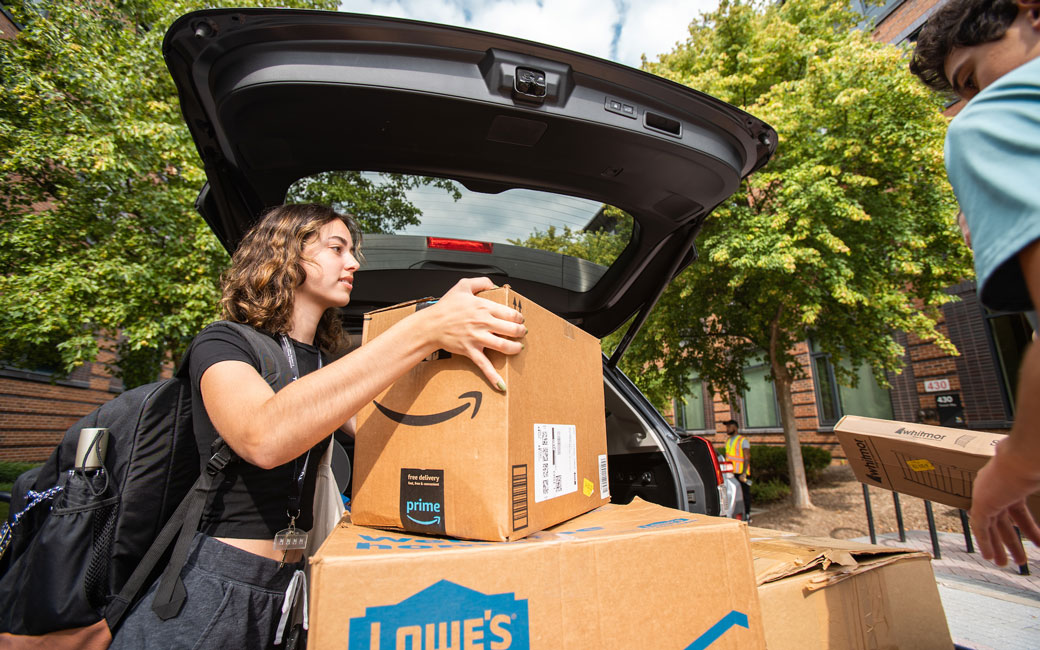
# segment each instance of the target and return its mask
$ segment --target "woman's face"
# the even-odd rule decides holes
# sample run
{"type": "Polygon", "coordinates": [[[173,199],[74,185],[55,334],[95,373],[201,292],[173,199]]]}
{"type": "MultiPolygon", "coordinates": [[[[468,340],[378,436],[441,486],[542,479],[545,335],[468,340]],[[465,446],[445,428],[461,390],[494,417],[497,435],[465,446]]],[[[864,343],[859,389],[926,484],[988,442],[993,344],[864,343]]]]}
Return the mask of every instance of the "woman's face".
{"type": "Polygon", "coordinates": [[[353,282],[354,272],[361,266],[352,253],[353,245],[351,234],[345,224],[340,219],[334,219],[322,227],[314,238],[306,243],[303,250],[306,277],[295,293],[296,306],[314,305],[323,310],[333,307],[342,307],[349,303],[353,282]]]}

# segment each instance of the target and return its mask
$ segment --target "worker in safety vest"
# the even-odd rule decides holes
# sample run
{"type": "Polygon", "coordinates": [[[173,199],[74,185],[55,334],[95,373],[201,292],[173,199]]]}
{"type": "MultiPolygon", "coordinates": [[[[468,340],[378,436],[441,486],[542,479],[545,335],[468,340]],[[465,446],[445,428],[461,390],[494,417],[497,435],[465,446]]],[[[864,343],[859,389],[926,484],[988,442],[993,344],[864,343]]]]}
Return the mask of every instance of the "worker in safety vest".
{"type": "Polygon", "coordinates": [[[738,424],[735,420],[731,419],[723,422],[728,436],[725,446],[726,460],[733,464],[733,473],[740,483],[742,491],[744,506],[744,521],[750,521],[751,501],[750,478],[750,441],[744,436],[739,434],[738,424]]]}

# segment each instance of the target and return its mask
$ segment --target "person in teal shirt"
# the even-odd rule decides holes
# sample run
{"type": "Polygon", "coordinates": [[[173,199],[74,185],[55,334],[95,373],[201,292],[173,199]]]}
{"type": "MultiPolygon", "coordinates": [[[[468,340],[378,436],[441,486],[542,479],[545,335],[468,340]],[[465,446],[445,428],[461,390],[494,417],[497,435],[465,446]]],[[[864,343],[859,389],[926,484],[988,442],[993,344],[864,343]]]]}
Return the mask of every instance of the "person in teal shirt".
{"type": "MultiPolygon", "coordinates": [[[[949,126],[946,142],[946,170],[966,219],[974,252],[980,300],[989,308],[1023,312],[1040,306],[1040,0],[950,0],[931,16],[921,32],[910,64],[911,71],[935,91],[952,92],[969,102],[949,126]]],[[[1009,437],[998,445],[994,456],[980,471],[973,486],[971,521],[983,557],[1004,566],[1008,553],[1019,566],[1028,561],[1013,527],[1018,526],[1029,539],[1040,546],[1040,528],[1026,507],[1026,497],[1040,490],[1040,356],[1040,346],[1033,346],[1025,354],[1019,381],[1016,420],[1009,437]]]]}

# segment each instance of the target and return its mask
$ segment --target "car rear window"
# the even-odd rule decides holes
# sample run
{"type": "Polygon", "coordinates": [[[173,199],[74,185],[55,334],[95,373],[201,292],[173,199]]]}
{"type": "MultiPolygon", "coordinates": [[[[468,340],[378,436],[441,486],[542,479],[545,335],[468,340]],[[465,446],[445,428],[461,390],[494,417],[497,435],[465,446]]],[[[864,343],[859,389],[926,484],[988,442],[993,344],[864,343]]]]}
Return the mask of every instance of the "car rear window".
{"type": "MultiPolygon", "coordinates": [[[[495,193],[475,191],[454,180],[401,174],[357,171],[333,171],[301,178],[288,190],[287,201],[328,203],[355,216],[366,234],[421,236],[436,245],[451,246],[453,241],[487,243],[488,247],[459,246],[456,250],[491,253],[513,247],[543,250],[577,258],[603,267],[603,272],[617,259],[633,235],[634,222],[630,215],[615,207],[583,198],[527,189],[509,189],[495,193]]],[[[401,267],[408,267],[407,260],[401,260],[401,267]]]]}

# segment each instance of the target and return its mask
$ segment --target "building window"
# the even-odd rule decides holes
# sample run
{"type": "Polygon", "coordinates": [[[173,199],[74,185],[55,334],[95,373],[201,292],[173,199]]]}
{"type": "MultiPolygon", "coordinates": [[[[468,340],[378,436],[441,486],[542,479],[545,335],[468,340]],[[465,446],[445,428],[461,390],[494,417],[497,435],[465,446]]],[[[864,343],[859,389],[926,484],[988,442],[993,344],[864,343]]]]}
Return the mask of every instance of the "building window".
{"type": "Polygon", "coordinates": [[[885,419],[893,419],[894,415],[889,391],[878,384],[869,366],[861,366],[854,371],[858,380],[855,388],[839,385],[829,356],[815,349],[812,340],[810,344],[819,425],[825,427],[832,426],[844,415],[855,415],[885,419]]]}
{"type": "Polygon", "coordinates": [[[675,408],[677,427],[689,431],[700,431],[706,429],[706,413],[703,382],[699,379],[694,379],[689,382],[689,393],[675,403],[675,408]]]}
{"type": "Polygon", "coordinates": [[[774,428],[779,427],[778,410],[774,384],[770,377],[770,368],[765,362],[744,368],[744,378],[748,386],[747,390],[742,394],[744,427],[749,429],[758,428],[774,428]]]}
{"type": "Polygon", "coordinates": [[[59,351],[53,346],[30,344],[26,343],[13,350],[9,351],[10,357],[8,362],[0,364],[0,369],[7,371],[17,371],[42,376],[60,376],[60,371],[62,364],[59,351]]]}
{"type": "Polygon", "coordinates": [[[1008,417],[1013,417],[1016,410],[1015,400],[1021,362],[1033,335],[1033,329],[1024,313],[997,312],[985,310],[985,319],[999,365],[1000,374],[1009,409],[1008,417]]]}
{"type": "Polygon", "coordinates": [[[838,387],[831,364],[827,355],[819,354],[813,354],[813,372],[816,391],[816,399],[819,425],[824,426],[833,426],[840,418],[840,407],[838,393],[838,387]]]}

